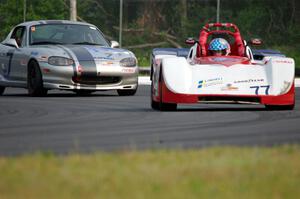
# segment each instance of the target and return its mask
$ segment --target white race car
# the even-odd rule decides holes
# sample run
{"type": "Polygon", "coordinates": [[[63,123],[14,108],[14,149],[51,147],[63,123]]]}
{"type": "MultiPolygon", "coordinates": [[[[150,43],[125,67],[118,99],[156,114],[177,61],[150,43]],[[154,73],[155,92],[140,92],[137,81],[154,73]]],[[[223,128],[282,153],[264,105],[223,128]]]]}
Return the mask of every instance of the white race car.
{"type": "MultiPolygon", "coordinates": [[[[153,109],[162,110],[175,110],[178,103],[232,103],[263,104],[269,109],[293,110],[295,102],[294,73],[295,69],[295,63],[293,59],[280,55],[263,56],[260,60],[253,58],[252,50],[242,38],[236,25],[229,23],[212,23],[204,26],[200,33],[199,40],[187,39],[186,43],[192,45],[186,57],[181,49],[169,49],[153,51],[151,62],[151,105],[153,109]],[[226,55],[214,55],[210,54],[209,43],[216,38],[227,39],[229,50],[226,55]]],[[[261,43],[259,39],[254,39],[249,43],[253,45],[261,43]]]]}

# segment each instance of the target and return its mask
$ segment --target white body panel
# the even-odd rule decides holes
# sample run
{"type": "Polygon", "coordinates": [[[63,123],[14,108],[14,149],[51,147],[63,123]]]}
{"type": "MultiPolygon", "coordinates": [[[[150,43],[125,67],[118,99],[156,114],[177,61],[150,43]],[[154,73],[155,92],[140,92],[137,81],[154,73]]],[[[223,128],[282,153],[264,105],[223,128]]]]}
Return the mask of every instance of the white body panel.
{"type": "MultiPolygon", "coordinates": [[[[169,56],[164,58],[161,56],[158,58],[162,59],[162,72],[165,83],[169,90],[175,93],[186,94],[228,95],[280,95],[286,93],[291,87],[294,80],[294,76],[295,64],[293,59],[281,57],[266,57],[259,63],[247,65],[248,64],[239,64],[228,66],[220,64],[196,64],[194,65],[190,63],[183,57],[171,57],[169,56]]],[[[157,70],[155,75],[157,76],[157,70]]],[[[154,85],[156,87],[155,82],[154,85]]]]}

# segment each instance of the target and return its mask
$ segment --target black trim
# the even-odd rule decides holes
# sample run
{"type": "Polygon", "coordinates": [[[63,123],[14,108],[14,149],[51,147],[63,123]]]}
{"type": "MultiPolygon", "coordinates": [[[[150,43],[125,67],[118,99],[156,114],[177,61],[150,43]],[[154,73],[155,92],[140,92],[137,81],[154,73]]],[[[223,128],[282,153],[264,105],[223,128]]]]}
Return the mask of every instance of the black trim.
{"type": "Polygon", "coordinates": [[[77,59],[83,70],[83,71],[81,74],[81,76],[90,77],[96,77],[98,76],[97,71],[97,67],[93,57],[86,48],[79,46],[66,46],[66,48],[70,49],[75,55],[77,58],[77,59]]]}
{"type": "MultiPolygon", "coordinates": [[[[83,71],[80,75],[80,78],[84,78],[88,79],[89,78],[94,79],[92,78],[97,78],[99,75],[97,71],[97,67],[93,57],[86,48],[85,48],[81,46],[75,46],[69,45],[71,46],[63,46],[74,53],[78,61],[80,66],[81,66],[83,71]]],[[[76,71],[74,74],[75,79],[79,76],[77,72],[77,70],[75,65],[74,71],[76,71]]],[[[96,85],[95,86],[96,88],[96,85]]]]}

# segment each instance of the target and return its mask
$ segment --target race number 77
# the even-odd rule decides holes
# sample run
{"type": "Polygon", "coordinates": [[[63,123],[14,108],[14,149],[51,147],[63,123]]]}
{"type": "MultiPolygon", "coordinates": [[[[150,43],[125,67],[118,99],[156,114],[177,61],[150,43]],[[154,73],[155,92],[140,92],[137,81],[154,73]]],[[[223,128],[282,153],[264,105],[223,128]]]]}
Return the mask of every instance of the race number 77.
{"type": "Polygon", "coordinates": [[[252,86],[249,88],[254,89],[255,89],[255,94],[258,95],[259,91],[264,89],[265,91],[265,95],[269,95],[269,93],[270,85],[267,85],[263,86],[252,86]]]}

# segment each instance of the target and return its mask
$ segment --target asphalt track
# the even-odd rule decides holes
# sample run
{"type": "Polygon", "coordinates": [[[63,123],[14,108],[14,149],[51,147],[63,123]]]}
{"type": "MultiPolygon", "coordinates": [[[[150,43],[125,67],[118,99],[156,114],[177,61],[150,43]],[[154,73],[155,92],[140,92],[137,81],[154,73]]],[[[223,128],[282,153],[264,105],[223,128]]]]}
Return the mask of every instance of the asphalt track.
{"type": "Polygon", "coordinates": [[[95,151],[109,151],[129,149],[178,148],[195,148],[219,145],[248,145],[255,146],[259,145],[270,146],[279,144],[294,143],[300,143],[300,88],[296,88],[296,106],[294,111],[268,111],[259,105],[207,105],[179,106],[178,112],[163,112],[153,111],[150,107],[149,86],[144,85],[139,87],[137,94],[132,97],[119,97],[115,91],[107,92],[97,92],[91,96],[85,97],[79,97],[71,92],[51,91],[47,97],[36,98],[28,97],[25,89],[8,88],[0,99],[0,155],[15,155],[39,152],[51,152],[61,154],[77,152],[83,153],[95,151]]]}

